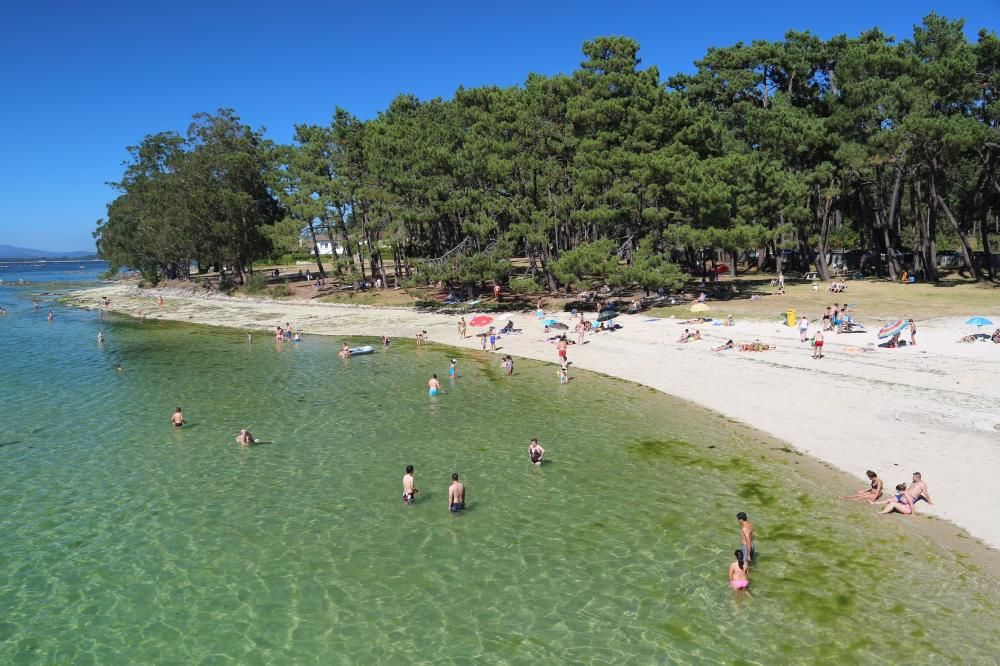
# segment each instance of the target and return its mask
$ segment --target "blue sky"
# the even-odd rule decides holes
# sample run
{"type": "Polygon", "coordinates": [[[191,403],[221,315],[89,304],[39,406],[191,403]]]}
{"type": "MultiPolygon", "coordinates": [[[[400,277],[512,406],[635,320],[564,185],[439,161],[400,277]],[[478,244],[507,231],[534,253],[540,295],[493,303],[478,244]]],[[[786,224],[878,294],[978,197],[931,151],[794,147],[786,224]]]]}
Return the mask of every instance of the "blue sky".
{"type": "Polygon", "coordinates": [[[573,71],[579,64],[582,41],[602,34],[626,34],[639,40],[644,65],[657,64],[662,76],[689,69],[708,47],[755,39],[780,39],[787,29],[809,30],[825,38],[877,26],[901,39],[912,35],[912,26],[933,9],[951,18],[964,17],[970,38],[982,27],[1000,27],[1000,0],[971,0],[935,4],[921,0],[889,2],[842,0],[838,2],[519,2],[269,2],[217,0],[158,2],[38,2],[8,3],[0,35],[0,243],[63,251],[94,248],[91,233],[114,192],[104,184],[121,176],[126,146],[137,143],[144,135],[170,129],[184,131],[193,113],[232,106],[248,124],[266,127],[271,139],[288,141],[294,123],[326,123],[337,104],[364,118],[373,116],[402,91],[424,98],[449,97],[458,86],[517,85],[531,72],[550,74],[573,71]]]}

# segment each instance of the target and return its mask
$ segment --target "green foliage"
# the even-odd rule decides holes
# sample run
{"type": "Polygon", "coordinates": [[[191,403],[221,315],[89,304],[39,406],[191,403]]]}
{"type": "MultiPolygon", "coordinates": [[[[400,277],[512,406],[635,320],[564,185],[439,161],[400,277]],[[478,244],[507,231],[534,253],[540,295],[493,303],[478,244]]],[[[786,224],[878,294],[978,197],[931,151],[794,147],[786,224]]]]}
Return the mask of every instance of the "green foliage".
{"type": "Polygon", "coordinates": [[[266,278],[260,273],[254,273],[248,277],[241,291],[246,294],[258,294],[264,292],[267,288],[266,278]]]}
{"type": "Polygon", "coordinates": [[[186,134],[160,132],[133,148],[115,200],[96,230],[100,254],[115,266],[137,267],[148,279],[185,274],[191,261],[224,267],[238,279],[251,263],[271,254],[292,255],[321,232],[341,239],[346,251],[341,258],[310,257],[320,266],[371,280],[385,275],[384,262],[391,262],[416,285],[440,281],[475,288],[511,277],[511,256],[528,256],[546,289],[594,281],[655,287],[676,285],[685,277],[669,256],[693,270],[713,258],[734,265],[733,256],[753,249],[765,255],[791,249],[802,271],[813,262],[822,274],[831,249],[862,249],[876,270],[898,275],[897,253],[910,252],[916,269],[934,279],[937,243],[958,247],[971,265],[971,248],[989,246],[1000,202],[1000,40],[989,31],[970,42],[962,23],[932,13],[904,40],[874,30],[826,39],[793,30],[777,39],[709,48],[692,73],[669,77],[663,86],[657,68],[641,66],[639,44],[627,37],[598,37],[583,44],[583,63],[570,75],[530,75],[522,86],[461,88],[448,100],[400,95],[372,120],[362,121],[339,107],[326,125],[297,125],[291,146],[274,146],[228,111],[197,116],[186,134]]]}
{"type": "Polygon", "coordinates": [[[532,294],[542,292],[544,288],[534,278],[528,277],[523,277],[521,278],[512,278],[509,282],[509,286],[512,291],[517,294],[532,294]]]}
{"type": "Polygon", "coordinates": [[[621,268],[616,252],[616,247],[613,241],[605,239],[589,243],[585,243],[563,253],[553,266],[553,272],[560,281],[568,285],[578,285],[586,278],[606,283],[611,286],[619,286],[626,278],[626,271],[621,268]]]}
{"type": "Polygon", "coordinates": [[[293,296],[293,291],[287,284],[281,284],[271,287],[268,294],[276,298],[284,298],[293,296]]]}

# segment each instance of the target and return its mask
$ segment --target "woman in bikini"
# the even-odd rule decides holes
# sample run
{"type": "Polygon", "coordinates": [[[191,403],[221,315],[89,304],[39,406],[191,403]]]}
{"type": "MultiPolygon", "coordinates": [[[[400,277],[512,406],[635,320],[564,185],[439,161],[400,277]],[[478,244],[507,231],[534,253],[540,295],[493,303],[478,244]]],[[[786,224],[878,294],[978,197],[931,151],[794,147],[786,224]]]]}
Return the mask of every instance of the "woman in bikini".
{"type": "Polygon", "coordinates": [[[890,498],[880,501],[869,501],[873,504],[887,504],[886,508],[879,512],[879,515],[884,515],[896,511],[903,514],[913,514],[913,504],[907,493],[905,492],[907,487],[905,483],[901,483],[896,486],[897,494],[890,498]]]}
{"type": "Polygon", "coordinates": [[[728,576],[729,582],[732,588],[735,592],[742,591],[748,591],[749,582],[748,573],[748,565],[745,561],[743,551],[739,548],[735,553],[736,560],[729,566],[728,576]]]}
{"type": "Polygon", "coordinates": [[[883,481],[879,479],[874,471],[868,470],[866,474],[870,481],[870,488],[859,490],[854,495],[838,497],[838,499],[852,501],[866,501],[873,502],[881,498],[883,490],[883,481]]]}

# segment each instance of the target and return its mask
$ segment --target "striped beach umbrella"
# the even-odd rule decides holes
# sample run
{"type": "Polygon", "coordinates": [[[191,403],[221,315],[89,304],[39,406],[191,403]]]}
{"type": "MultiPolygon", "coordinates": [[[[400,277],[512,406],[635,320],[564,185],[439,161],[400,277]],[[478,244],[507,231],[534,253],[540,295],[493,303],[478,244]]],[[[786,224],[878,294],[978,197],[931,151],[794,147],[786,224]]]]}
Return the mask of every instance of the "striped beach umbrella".
{"type": "Polygon", "coordinates": [[[890,337],[905,330],[908,326],[908,322],[904,320],[900,319],[885,324],[879,331],[878,336],[879,339],[890,337]]]}

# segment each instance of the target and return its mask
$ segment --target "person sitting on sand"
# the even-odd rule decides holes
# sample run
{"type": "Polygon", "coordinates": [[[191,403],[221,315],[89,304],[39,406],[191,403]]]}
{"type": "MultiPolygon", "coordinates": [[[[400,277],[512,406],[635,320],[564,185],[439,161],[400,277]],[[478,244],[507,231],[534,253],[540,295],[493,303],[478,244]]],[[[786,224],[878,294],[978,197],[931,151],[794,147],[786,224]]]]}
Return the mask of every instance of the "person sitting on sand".
{"type": "Polygon", "coordinates": [[[914,472],[912,475],[912,482],[907,490],[907,494],[914,506],[918,501],[923,500],[929,504],[933,504],[929,497],[928,487],[926,483],[922,481],[922,476],[920,472],[914,472]]]}
{"type": "Polygon", "coordinates": [[[251,432],[246,429],[242,429],[236,437],[236,442],[242,446],[248,446],[252,445],[257,441],[254,437],[251,432]]]}
{"type": "Polygon", "coordinates": [[[869,503],[874,504],[887,504],[886,508],[879,512],[879,515],[884,515],[895,511],[904,514],[913,514],[913,503],[906,491],[907,487],[905,483],[901,483],[896,486],[897,494],[892,497],[879,501],[870,500],[869,503]]]}
{"type": "Polygon", "coordinates": [[[990,339],[993,343],[1000,344],[1000,327],[993,332],[993,333],[990,339]]]}
{"type": "Polygon", "coordinates": [[[845,496],[841,496],[837,499],[852,501],[874,501],[881,498],[883,490],[883,482],[873,470],[867,470],[866,474],[870,482],[870,487],[858,491],[853,495],[845,496]]]}
{"type": "Polygon", "coordinates": [[[691,334],[689,329],[684,329],[684,331],[681,335],[676,342],[679,343],[687,343],[690,338],[691,334]]]}
{"type": "Polygon", "coordinates": [[[712,351],[718,352],[720,351],[732,349],[735,347],[734,341],[730,339],[725,343],[717,347],[712,348],[712,351]]]}
{"type": "Polygon", "coordinates": [[[514,331],[514,325],[512,320],[509,320],[501,330],[500,333],[505,335],[508,334],[512,334],[514,331]]]}
{"type": "Polygon", "coordinates": [[[743,550],[735,550],[735,561],[730,565],[728,573],[729,583],[734,591],[747,591],[749,586],[748,565],[744,558],[743,550]]]}
{"type": "Polygon", "coordinates": [[[727,327],[731,327],[735,325],[733,315],[729,314],[727,318],[723,323],[722,325],[727,327]]]}

